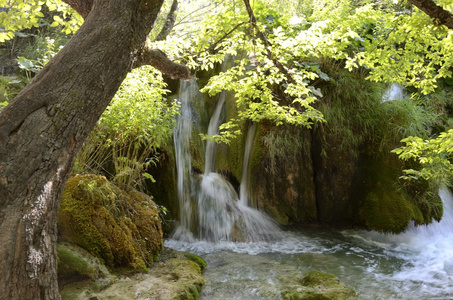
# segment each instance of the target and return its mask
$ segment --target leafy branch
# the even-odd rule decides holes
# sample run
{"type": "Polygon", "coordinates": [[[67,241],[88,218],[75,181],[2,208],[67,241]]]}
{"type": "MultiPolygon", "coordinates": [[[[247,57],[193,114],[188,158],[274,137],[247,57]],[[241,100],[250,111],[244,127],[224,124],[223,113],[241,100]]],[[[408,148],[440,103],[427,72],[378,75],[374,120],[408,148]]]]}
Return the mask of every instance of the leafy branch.
{"type": "Polygon", "coordinates": [[[409,137],[402,140],[405,145],[392,151],[392,152],[398,155],[400,159],[408,161],[411,160],[417,161],[421,166],[421,170],[409,169],[404,170],[405,176],[402,176],[403,179],[412,180],[422,178],[426,180],[434,180],[439,183],[448,183],[451,179],[453,175],[453,165],[451,161],[453,152],[453,129],[451,129],[447,132],[443,132],[436,138],[425,140],[418,137],[409,137]]]}
{"type": "Polygon", "coordinates": [[[431,0],[408,0],[408,2],[414,5],[424,12],[428,15],[436,20],[436,23],[444,25],[450,29],[453,29],[453,17],[452,13],[444,9],[433,1],[431,0]]]}
{"type": "Polygon", "coordinates": [[[296,82],[292,76],[291,76],[287,70],[273,54],[270,49],[270,44],[269,42],[261,30],[258,28],[256,18],[250,5],[250,4],[249,0],[244,0],[244,4],[245,4],[248,15],[249,15],[250,23],[263,43],[268,57],[274,64],[279,70],[282,74],[284,74],[290,83],[295,84],[296,84],[296,82]]]}

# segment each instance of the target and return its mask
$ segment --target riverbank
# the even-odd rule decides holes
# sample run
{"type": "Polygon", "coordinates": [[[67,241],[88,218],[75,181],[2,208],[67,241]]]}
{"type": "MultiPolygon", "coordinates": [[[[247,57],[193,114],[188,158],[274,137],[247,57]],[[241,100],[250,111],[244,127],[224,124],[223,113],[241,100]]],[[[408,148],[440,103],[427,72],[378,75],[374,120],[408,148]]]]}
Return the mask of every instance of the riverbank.
{"type": "Polygon", "coordinates": [[[97,280],[81,280],[66,284],[60,287],[60,293],[63,300],[79,300],[114,299],[118,300],[143,299],[158,299],[162,300],[179,299],[198,299],[202,288],[205,283],[204,279],[201,273],[206,264],[203,259],[194,255],[165,248],[161,254],[159,260],[152,265],[148,272],[134,273],[128,273],[127,269],[114,275],[111,283],[107,287],[97,280]]]}

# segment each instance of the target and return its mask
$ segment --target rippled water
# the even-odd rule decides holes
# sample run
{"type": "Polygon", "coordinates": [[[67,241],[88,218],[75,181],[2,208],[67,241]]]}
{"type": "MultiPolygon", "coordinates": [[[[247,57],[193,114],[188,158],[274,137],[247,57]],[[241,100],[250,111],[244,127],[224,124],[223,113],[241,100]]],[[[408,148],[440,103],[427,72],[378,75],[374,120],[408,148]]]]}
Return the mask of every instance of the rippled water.
{"type": "Polygon", "coordinates": [[[359,297],[365,299],[453,299],[453,217],[451,203],[452,198],[447,190],[441,190],[440,194],[445,203],[445,216],[441,223],[410,229],[402,235],[384,235],[372,232],[354,231],[345,231],[307,230],[295,232],[284,232],[279,239],[272,242],[248,243],[219,242],[215,243],[203,241],[189,243],[170,239],[165,243],[167,247],[195,253],[206,259],[209,265],[204,273],[206,282],[201,299],[279,299],[279,288],[286,284],[289,277],[315,270],[336,274],[341,282],[356,290],[359,297]]]}

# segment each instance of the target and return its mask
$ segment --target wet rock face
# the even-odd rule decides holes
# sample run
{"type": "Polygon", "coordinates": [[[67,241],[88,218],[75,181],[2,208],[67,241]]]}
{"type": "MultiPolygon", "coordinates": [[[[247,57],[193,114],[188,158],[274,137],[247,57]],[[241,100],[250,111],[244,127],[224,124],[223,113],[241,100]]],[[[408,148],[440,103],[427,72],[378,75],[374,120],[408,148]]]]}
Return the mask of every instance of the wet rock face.
{"type": "Polygon", "coordinates": [[[127,267],[144,271],[156,258],[162,249],[163,243],[161,224],[157,207],[149,197],[136,191],[125,192],[109,182],[104,176],[88,175],[78,175],[68,180],[63,194],[58,219],[59,239],[79,246],[101,260],[108,268],[127,267]]]}
{"type": "Polygon", "coordinates": [[[313,163],[310,152],[311,138],[310,132],[306,129],[287,126],[279,126],[277,130],[273,125],[263,123],[259,125],[255,140],[251,163],[251,194],[252,202],[261,210],[265,212],[281,224],[288,225],[316,222],[318,218],[318,213],[316,203],[316,192],[315,188],[313,163]]]}

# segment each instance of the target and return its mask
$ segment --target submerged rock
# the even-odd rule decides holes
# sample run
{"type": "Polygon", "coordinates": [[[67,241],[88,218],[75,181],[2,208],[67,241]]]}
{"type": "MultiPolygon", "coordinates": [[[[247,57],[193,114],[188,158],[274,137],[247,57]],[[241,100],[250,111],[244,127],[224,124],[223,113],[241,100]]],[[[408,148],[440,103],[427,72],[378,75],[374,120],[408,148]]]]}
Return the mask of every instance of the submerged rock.
{"type": "Polygon", "coordinates": [[[340,282],[334,275],[317,271],[311,271],[302,278],[300,285],[285,286],[281,294],[283,299],[288,300],[339,300],[358,299],[354,290],[340,283],[340,282]]]}

